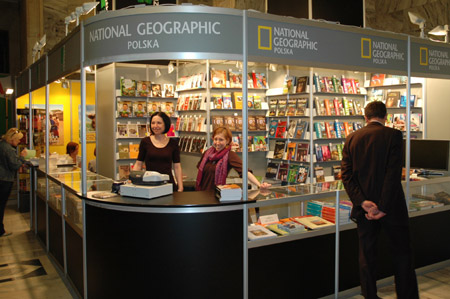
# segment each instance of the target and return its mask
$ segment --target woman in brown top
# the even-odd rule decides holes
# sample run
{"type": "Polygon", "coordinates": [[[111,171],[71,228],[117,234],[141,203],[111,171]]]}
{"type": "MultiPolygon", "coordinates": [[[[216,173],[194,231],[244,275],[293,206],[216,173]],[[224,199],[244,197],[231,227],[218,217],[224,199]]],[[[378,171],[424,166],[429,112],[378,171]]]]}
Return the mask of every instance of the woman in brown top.
{"type": "Polygon", "coordinates": [[[150,119],[150,126],[151,136],[142,139],[139,148],[138,158],[132,170],[141,170],[144,162],[146,170],[151,171],[156,171],[162,174],[167,174],[170,178],[170,182],[174,184],[174,190],[183,191],[182,170],[180,162],[180,152],[177,141],[166,136],[166,133],[169,131],[171,123],[170,118],[163,112],[155,112],[150,119]],[[176,183],[172,174],[172,164],[175,173],[176,183]]]}
{"type": "MultiPolygon", "coordinates": [[[[232,133],[227,127],[218,127],[213,132],[213,144],[203,155],[197,166],[198,170],[196,185],[196,191],[207,190],[214,190],[216,185],[221,185],[226,184],[226,178],[231,168],[235,169],[241,177],[242,175],[242,161],[236,153],[231,150],[232,133]]],[[[248,172],[248,180],[260,188],[267,188],[271,186],[270,184],[266,183],[261,184],[251,172],[248,172]]]]}

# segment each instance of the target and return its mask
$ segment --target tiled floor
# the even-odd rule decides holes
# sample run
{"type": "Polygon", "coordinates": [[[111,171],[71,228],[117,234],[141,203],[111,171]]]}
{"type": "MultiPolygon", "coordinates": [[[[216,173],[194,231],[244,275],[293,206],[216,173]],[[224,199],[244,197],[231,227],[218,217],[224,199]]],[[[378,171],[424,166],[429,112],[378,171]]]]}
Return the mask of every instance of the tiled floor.
{"type": "MultiPolygon", "coordinates": [[[[6,210],[4,223],[6,230],[14,233],[10,236],[0,238],[0,298],[5,299],[37,299],[47,298],[51,299],[58,298],[64,299],[69,298],[77,298],[67,281],[62,279],[55,267],[49,259],[45,251],[35,236],[29,229],[29,218],[27,213],[16,212],[14,205],[9,205],[6,210]]],[[[446,267],[433,271],[418,276],[421,299],[435,299],[450,298],[450,265],[446,267]]],[[[396,298],[394,286],[390,282],[388,285],[379,288],[379,296],[383,298],[396,298]]],[[[342,298],[360,299],[362,296],[356,295],[359,291],[355,289],[347,295],[342,294],[342,298]]]]}

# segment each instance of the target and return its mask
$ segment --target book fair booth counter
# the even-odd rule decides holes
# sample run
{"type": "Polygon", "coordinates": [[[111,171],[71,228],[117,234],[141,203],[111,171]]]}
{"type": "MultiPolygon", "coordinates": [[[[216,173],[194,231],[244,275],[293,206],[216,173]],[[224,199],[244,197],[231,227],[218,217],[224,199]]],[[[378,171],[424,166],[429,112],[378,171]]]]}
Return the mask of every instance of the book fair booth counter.
{"type": "MultiPolygon", "coordinates": [[[[408,99],[412,88],[421,88],[417,93],[426,101],[423,84],[411,85],[411,76],[448,79],[448,65],[438,59],[426,59],[424,55],[448,55],[449,46],[391,33],[274,16],[248,11],[191,6],[137,8],[103,13],[84,22],[45,56],[17,78],[18,97],[44,87],[47,100],[51,82],[73,72],[80,72],[80,117],[81,165],[86,165],[86,75],[84,67],[97,65],[96,87],[97,147],[105,146],[105,154],[97,158],[99,175],[90,174],[85,168],[55,174],[37,168],[35,187],[39,191],[34,199],[35,231],[82,297],[130,295],[130,289],[139,294],[168,292],[168,297],[207,298],[213,292],[224,298],[277,297],[284,295],[302,295],[310,298],[324,296],[358,286],[356,233],[354,224],[336,221],[337,226],[263,240],[248,241],[247,227],[254,211],[260,215],[278,213],[280,218],[305,215],[310,201],[328,202],[340,207],[346,196],[339,181],[317,182],[311,170],[308,184],[272,188],[267,195],[244,189],[242,202],[224,204],[216,200],[213,194],[192,192],[178,193],[149,201],[122,197],[96,199],[91,196],[96,192],[111,190],[112,179],[117,179],[119,164],[130,163],[119,156],[119,141],[114,138],[122,116],[117,114],[116,100],[129,100],[115,91],[120,88],[120,77],[127,79],[128,73],[119,74],[120,63],[163,60],[172,61],[198,61],[208,75],[211,64],[217,69],[226,68],[216,61],[235,61],[244,74],[253,73],[247,69],[253,63],[267,66],[262,68],[269,78],[269,62],[278,65],[287,65],[287,76],[309,77],[309,90],[303,92],[311,111],[302,117],[313,127],[335,116],[331,113],[320,114],[318,109],[325,101],[327,91],[312,90],[315,72],[330,77],[328,69],[391,74],[406,76],[407,80],[402,86],[408,99]],[[101,73],[108,69],[108,63],[112,71],[104,77],[101,73]]],[[[449,249],[430,236],[429,229],[444,237],[449,205],[436,205],[432,209],[411,211],[412,228],[416,253],[416,266],[420,267],[448,260],[449,249]],[[432,252],[423,246],[436,243],[432,252]]],[[[437,198],[435,193],[449,192],[447,178],[405,183],[405,191],[409,200],[415,194],[437,198]]],[[[224,91],[211,89],[210,77],[206,75],[206,85],[202,94],[206,94],[205,131],[207,145],[215,111],[211,110],[212,93],[224,91]]],[[[165,81],[175,76],[153,67],[136,67],[141,80],[151,80],[162,75],[165,81]]],[[[249,88],[245,84],[232,92],[242,91],[242,109],[240,113],[244,121],[258,114],[248,109],[249,88]]],[[[307,139],[311,157],[316,144],[326,144],[329,137],[314,136],[312,127],[307,139]]],[[[251,91],[253,98],[265,97],[264,115],[269,116],[271,95],[256,89],[251,91]]],[[[242,121],[242,148],[248,148],[250,125],[242,121]]],[[[270,144],[263,167],[271,160],[293,160],[283,156],[276,158],[270,144]]],[[[353,94],[354,102],[364,103],[370,95],[353,94]]],[[[274,95],[289,104],[290,92],[281,92],[274,95]]],[[[250,168],[251,153],[242,151],[243,163],[250,168]]],[[[312,170],[318,161],[315,156],[303,162],[312,170]]],[[[380,278],[391,276],[388,267],[381,267],[380,278]]],[[[406,104],[406,116],[418,111],[406,104]]],[[[349,93],[334,90],[333,96],[344,97],[349,93]]],[[[266,136],[270,117],[266,117],[266,129],[259,133],[266,136]]],[[[405,130],[406,140],[410,139],[411,130],[405,130]]],[[[333,215],[339,220],[339,207],[333,215]]],[[[136,119],[126,122],[138,126],[136,119]]],[[[46,152],[46,169],[50,169],[46,152]]],[[[175,105],[176,100],[163,99],[175,105]]],[[[411,127],[408,116],[406,128],[411,127]]],[[[49,107],[46,100],[47,120],[49,107]]]]}

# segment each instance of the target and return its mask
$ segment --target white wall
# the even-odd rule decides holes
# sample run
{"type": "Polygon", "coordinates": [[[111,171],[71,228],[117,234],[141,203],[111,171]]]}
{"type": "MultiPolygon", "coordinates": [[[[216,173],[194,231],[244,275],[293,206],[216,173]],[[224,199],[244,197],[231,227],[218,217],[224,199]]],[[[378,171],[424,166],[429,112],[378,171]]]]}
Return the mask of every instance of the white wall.
{"type": "Polygon", "coordinates": [[[438,79],[426,79],[426,118],[427,126],[426,133],[427,139],[439,139],[450,140],[450,80],[438,79]]]}

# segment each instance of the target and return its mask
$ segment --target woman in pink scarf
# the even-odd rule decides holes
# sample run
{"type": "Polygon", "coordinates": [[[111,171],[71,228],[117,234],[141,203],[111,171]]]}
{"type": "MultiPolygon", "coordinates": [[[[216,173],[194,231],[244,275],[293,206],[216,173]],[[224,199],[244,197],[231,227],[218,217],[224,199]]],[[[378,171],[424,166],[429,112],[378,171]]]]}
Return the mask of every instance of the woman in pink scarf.
{"type": "MultiPolygon", "coordinates": [[[[226,183],[226,178],[231,168],[235,169],[241,177],[242,175],[242,161],[236,153],[231,150],[232,133],[227,127],[218,127],[213,132],[213,144],[209,149],[205,151],[197,166],[198,172],[196,183],[196,191],[207,190],[214,190],[216,185],[222,185],[226,183]]],[[[260,188],[267,188],[272,185],[265,183],[260,183],[251,172],[248,172],[248,180],[260,188]]]]}

